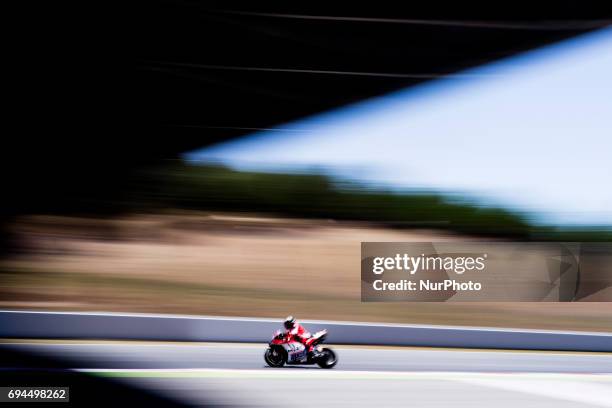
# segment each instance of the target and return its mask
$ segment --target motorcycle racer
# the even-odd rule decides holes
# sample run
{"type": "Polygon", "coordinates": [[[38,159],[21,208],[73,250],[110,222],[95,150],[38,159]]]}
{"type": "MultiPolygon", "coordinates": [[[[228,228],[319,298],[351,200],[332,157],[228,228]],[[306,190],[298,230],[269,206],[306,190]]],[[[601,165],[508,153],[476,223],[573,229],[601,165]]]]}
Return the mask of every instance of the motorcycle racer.
{"type": "Polygon", "coordinates": [[[297,324],[292,316],[289,316],[284,323],[286,330],[277,330],[274,334],[264,354],[264,361],[271,367],[281,367],[286,364],[291,365],[311,365],[315,364],[322,368],[333,368],[336,364],[338,360],[334,351],[327,347],[322,346],[326,339],[328,331],[324,329],[312,334],[308,333],[302,326],[297,324]]]}
{"type": "Polygon", "coordinates": [[[311,335],[304,327],[297,322],[293,316],[288,316],[284,321],[284,326],[286,330],[285,335],[291,338],[295,339],[304,345],[309,354],[312,354],[313,351],[311,335]]]}

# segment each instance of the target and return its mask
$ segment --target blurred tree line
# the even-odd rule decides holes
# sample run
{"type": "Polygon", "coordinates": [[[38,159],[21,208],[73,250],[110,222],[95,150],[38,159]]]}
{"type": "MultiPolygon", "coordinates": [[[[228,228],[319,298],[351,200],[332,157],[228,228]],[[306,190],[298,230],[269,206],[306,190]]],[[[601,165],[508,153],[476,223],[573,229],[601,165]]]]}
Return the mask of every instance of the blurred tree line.
{"type": "Polygon", "coordinates": [[[610,240],[610,233],[601,231],[563,230],[533,226],[523,215],[500,208],[480,206],[467,201],[429,192],[400,192],[335,180],[323,174],[287,174],[237,171],[222,166],[206,165],[176,164],[148,169],[139,173],[129,201],[134,210],[174,208],[178,209],[262,213],[294,217],[365,221],[378,223],[397,228],[434,228],[460,233],[487,236],[500,236],[517,239],[566,240],[610,240]]]}

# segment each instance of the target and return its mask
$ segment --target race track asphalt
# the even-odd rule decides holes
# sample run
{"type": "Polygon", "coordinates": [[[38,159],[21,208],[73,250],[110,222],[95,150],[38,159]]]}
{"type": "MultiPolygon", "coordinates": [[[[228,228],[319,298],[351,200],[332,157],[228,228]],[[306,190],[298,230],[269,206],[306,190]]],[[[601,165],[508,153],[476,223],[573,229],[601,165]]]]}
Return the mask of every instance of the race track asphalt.
{"type": "MultiPolygon", "coordinates": [[[[357,371],[420,371],[469,372],[531,372],[554,373],[612,373],[612,353],[587,353],[483,350],[402,348],[332,346],[338,355],[339,362],[334,370],[357,371]]],[[[262,356],[267,345],[249,344],[200,343],[94,342],[79,343],[55,341],[48,343],[27,343],[0,344],[0,347],[46,356],[59,356],[70,363],[72,368],[170,369],[200,368],[217,369],[261,369],[267,367],[262,356]]],[[[301,366],[300,369],[316,368],[313,366],[301,366]]]]}
{"type": "Polygon", "coordinates": [[[108,378],[136,388],[156,393],[189,406],[286,406],[289,400],[291,406],[370,407],[398,407],[402,406],[505,407],[612,407],[612,353],[587,353],[475,350],[334,346],[340,361],[334,370],[323,370],[316,367],[291,367],[276,369],[266,367],[263,359],[264,345],[259,344],[59,341],[48,342],[16,341],[0,344],[0,350],[63,360],[65,367],[93,376],[108,378]]]}

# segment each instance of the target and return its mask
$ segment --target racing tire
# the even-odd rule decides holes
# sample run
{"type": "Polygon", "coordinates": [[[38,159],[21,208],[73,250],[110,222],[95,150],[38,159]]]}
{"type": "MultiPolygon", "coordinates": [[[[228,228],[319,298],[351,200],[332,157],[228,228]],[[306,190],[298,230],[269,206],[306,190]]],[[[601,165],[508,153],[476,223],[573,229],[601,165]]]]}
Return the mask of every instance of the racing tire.
{"type": "Polygon", "coordinates": [[[334,351],[328,348],[324,348],[320,353],[323,355],[317,359],[317,365],[322,368],[327,369],[331,369],[337,364],[338,360],[336,355],[334,351]]]}
{"type": "Polygon", "coordinates": [[[284,349],[277,347],[273,348],[269,348],[265,351],[264,356],[265,361],[270,367],[277,368],[283,367],[287,360],[287,354],[284,349]]]}

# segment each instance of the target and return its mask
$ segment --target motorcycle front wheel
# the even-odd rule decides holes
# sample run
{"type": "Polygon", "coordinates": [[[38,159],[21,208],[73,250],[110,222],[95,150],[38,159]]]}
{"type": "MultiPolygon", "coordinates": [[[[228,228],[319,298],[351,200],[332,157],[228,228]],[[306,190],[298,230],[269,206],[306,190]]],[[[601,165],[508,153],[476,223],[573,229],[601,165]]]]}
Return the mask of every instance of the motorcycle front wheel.
{"type": "Polygon", "coordinates": [[[286,363],[287,357],[286,353],[282,349],[276,348],[268,348],[264,354],[264,359],[267,364],[271,367],[276,367],[274,368],[282,367],[286,363]]]}
{"type": "Polygon", "coordinates": [[[317,363],[319,367],[328,369],[332,368],[337,364],[338,360],[336,355],[334,351],[328,348],[324,348],[321,352],[321,357],[317,358],[317,363]]]}

